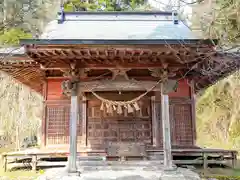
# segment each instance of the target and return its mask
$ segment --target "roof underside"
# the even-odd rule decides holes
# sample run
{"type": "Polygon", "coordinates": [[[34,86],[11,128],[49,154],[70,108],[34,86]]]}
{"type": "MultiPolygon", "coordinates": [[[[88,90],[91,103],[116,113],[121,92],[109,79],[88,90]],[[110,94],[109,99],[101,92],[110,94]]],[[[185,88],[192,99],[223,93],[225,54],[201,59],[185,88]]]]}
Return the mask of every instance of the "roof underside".
{"type": "MultiPolygon", "coordinates": [[[[169,47],[162,45],[138,45],[114,45],[110,46],[106,45],[87,45],[83,46],[59,45],[51,45],[50,47],[45,45],[34,45],[34,47],[28,47],[25,56],[21,55],[11,56],[10,60],[2,60],[0,66],[1,69],[12,76],[16,79],[30,87],[36,91],[41,93],[43,83],[46,76],[63,77],[64,73],[60,69],[69,68],[72,61],[77,62],[78,67],[95,70],[101,72],[102,69],[107,69],[116,67],[116,63],[120,66],[135,69],[162,68],[164,63],[168,64],[168,71],[174,74],[170,79],[178,79],[183,77],[195,81],[196,92],[213,84],[220,79],[221,79],[240,68],[240,58],[229,54],[216,53],[213,49],[210,54],[209,48],[196,46],[199,48],[188,45],[181,48],[173,45],[169,47]],[[48,69],[41,69],[40,64],[48,69]],[[201,51],[196,52],[196,48],[201,51]],[[183,51],[183,49],[187,50],[191,51],[183,51]]],[[[134,77],[138,76],[138,70],[137,73],[133,74],[134,77]]]]}
{"type": "Polygon", "coordinates": [[[24,84],[32,89],[37,92],[41,93],[42,89],[42,86],[44,78],[44,72],[40,70],[40,65],[25,54],[25,50],[24,47],[15,47],[13,48],[4,48],[0,49],[0,69],[8,74],[18,81],[24,84]]]}

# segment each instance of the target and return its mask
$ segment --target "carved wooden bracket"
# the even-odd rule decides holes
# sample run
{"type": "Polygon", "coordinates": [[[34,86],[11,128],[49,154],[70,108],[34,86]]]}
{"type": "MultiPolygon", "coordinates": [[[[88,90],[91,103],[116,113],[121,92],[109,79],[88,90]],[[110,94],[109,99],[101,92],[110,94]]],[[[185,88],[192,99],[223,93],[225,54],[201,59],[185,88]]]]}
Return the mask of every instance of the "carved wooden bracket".
{"type": "Polygon", "coordinates": [[[164,81],[169,80],[167,79],[175,76],[176,76],[176,73],[174,72],[169,72],[169,70],[164,68],[163,69],[157,68],[149,68],[149,70],[151,74],[151,76],[156,77],[163,80],[164,81]]]}
{"type": "Polygon", "coordinates": [[[63,94],[67,96],[76,95],[77,95],[78,86],[78,82],[76,81],[68,80],[64,80],[66,81],[63,81],[61,85],[62,91],[63,94]]]}
{"type": "Polygon", "coordinates": [[[91,70],[89,69],[72,69],[74,70],[70,69],[67,69],[63,70],[64,69],[60,70],[64,73],[63,76],[66,77],[76,76],[80,78],[86,78],[87,76],[87,72],[91,70]]]}
{"type": "Polygon", "coordinates": [[[78,86],[79,78],[79,74],[85,70],[83,69],[76,69],[76,63],[71,63],[70,66],[70,70],[66,71],[70,74],[67,74],[72,78],[69,80],[63,81],[61,85],[62,87],[62,91],[64,95],[68,96],[73,95],[71,96],[76,96],[78,92],[78,86]]]}

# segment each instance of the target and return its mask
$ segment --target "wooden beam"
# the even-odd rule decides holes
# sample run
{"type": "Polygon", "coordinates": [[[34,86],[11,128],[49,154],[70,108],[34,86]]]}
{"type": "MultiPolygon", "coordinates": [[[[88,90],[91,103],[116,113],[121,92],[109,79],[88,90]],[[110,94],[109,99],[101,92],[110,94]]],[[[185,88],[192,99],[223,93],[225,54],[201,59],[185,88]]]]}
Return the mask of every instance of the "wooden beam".
{"type": "MultiPolygon", "coordinates": [[[[78,83],[78,88],[79,88],[81,92],[103,91],[145,91],[149,90],[153,87],[156,87],[151,91],[160,91],[161,89],[161,88],[160,84],[157,84],[157,81],[141,81],[133,80],[125,81],[123,80],[121,81],[104,80],[100,81],[82,82],[78,83]]],[[[174,80],[169,80],[168,82],[164,83],[164,87],[163,89],[166,93],[167,92],[173,91],[173,89],[175,85],[174,80]]]]}
{"type": "Polygon", "coordinates": [[[75,89],[71,89],[71,96],[70,121],[70,125],[69,123],[70,129],[69,127],[70,133],[70,145],[69,149],[68,166],[68,172],[71,173],[76,173],[77,171],[77,167],[76,163],[77,159],[77,129],[78,111],[78,103],[77,88],[75,89]]]}
{"type": "MultiPolygon", "coordinates": [[[[112,79],[111,73],[110,72],[108,76],[107,74],[105,75],[101,75],[103,76],[99,75],[102,77],[97,76],[93,76],[87,77],[82,76],[82,78],[80,75],[79,80],[82,82],[89,82],[93,80],[94,79],[98,79],[99,81],[108,79],[112,79]],[[98,77],[100,78],[97,78],[98,77]]],[[[129,77],[130,81],[132,80],[130,79],[135,79],[135,80],[144,82],[145,81],[151,81],[155,82],[160,79],[150,76],[140,76],[134,75],[129,77]]],[[[64,76],[58,75],[60,76],[47,76],[46,79],[51,80],[66,80],[70,78],[70,76],[64,76]]],[[[171,78],[169,78],[173,80],[175,79],[182,78],[179,76],[175,76],[177,77],[171,78]]]]}
{"type": "Polygon", "coordinates": [[[87,101],[85,96],[83,96],[82,99],[82,103],[81,114],[82,124],[81,128],[82,136],[82,143],[83,147],[86,147],[87,145],[87,101]]]}
{"type": "Polygon", "coordinates": [[[159,117],[159,110],[160,112],[159,106],[158,106],[155,104],[159,102],[156,102],[156,98],[157,97],[153,96],[151,98],[151,104],[152,108],[151,106],[152,112],[152,136],[153,146],[156,147],[160,147],[159,136],[160,138],[159,133],[160,133],[159,128],[159,124],[160,126],[159,122],[161,117],[159,117]]]}
{"type": "MultiPolygon", "coordinates": [[[[112,62],[115,60],[111,60],[111,62],[107,59],[102,61],[98,60],[99,59],[93,60],[97,62],[95,62],[91,59],[77,59],[76,61],[78,64],[79,65],[75,68],[81,68],[100,69],[108,69],[113,68],[111,69],[116,69],[116,63],[112,62]]],[[[137,69],[157,68],[162,68],[163,66],[161,62],[154,62],[150,63],[146,62],[138,63],[140,62],[119,62],[119,60],[116,61],[118,61],[117,63],[124,68],[137,69]]],[[[65,61],[62,60],[58,58],[60,57],[53,58],[55,57],[51,57],[48,59],[41,59],[41,60],[33,58],[35,61],[41,64],[42,64],[50,60],[53,62],[53,61],[55,62],[49,65],[46,65],[46,67],[51,68],[56,68],[61,69],[69,67],[68,65],[70,62],[71,61],[76,59],[67,59],[66,57],[65,61]]],[[[177,67],[180,69],[186,67],[186,66],[184,63],[183,65],[173,64],[172,67],[177,67]]]]}
{"type": "Polygon", "coordinates": [[[162,119],[163,137],[163,142],[164,160],[164,167],[167,169],[172,169],[173,165],[172,162],[171,145],[171,131],[170,127],[169,112],[169,98],[168,94],[165,94],[163,88],[164,90],[164,86],[165,85],[161,84],[161,105],[162,119]]]}

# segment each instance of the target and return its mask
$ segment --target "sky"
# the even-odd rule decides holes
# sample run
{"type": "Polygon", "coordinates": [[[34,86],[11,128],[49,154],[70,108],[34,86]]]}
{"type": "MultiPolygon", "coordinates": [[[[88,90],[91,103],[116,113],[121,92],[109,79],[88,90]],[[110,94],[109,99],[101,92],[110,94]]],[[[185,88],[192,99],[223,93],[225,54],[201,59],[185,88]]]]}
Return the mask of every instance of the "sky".
{"type": "MultiPolygon", "coordinates": [[[[192,11],[190,6],[189,5],[185,5],[187,4],[180,1],[182,0],[148,0],[148,2],[151,6],[156,8],[160,10],[162,10],[160,9],[166,5],[171,4],[173,6],[173,10],[178,10],[178,4],[180,3],[181,10],[184,10],[184,13],[190,15],[192,11]]],[[[183,2],[187,2],[189,3],[193,1],[189,0],[186,0],[183,2]]]]}
{"type": "Polygon", "coordinates": [[[183,12],[184,16],[186,17],[185,20],[185,21],[190,27],[191,23],[190,19],[192,14],[192,10],[191,6],[190,6],[185,3],[181,2],[182,1],[189,3],[194,1],[196,0],[148,0],[148,2],[150,5],[158,10],[163,10],[162,8],[167,6],[165,5],[171,4],[171,5],[173,9],[170,10],[174,10],[178,11],[183,12]],[[179,2],[180,4],[180,11],[179,8],[179,2]]]}

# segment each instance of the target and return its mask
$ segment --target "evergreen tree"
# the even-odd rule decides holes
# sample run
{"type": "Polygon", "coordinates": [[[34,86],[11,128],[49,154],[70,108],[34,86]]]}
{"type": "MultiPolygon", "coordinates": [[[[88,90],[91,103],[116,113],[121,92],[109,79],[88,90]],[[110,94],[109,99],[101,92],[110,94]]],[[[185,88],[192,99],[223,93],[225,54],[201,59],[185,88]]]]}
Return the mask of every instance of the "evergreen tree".
{"type": "Polygon", "coordinates": [[[65,12],[66,11],[72,12],[75,11],[131,11],[135,10],[140,7],[144,5],[145,1],[146,0],[91,0],[87,1],[75,0],[68,0],[64,5],[65,12]]]}
{"type": "Polygon", "coordinates": [[[1,5],[0,14],[0,46],[6,45],[10,45],[10,46],[19,44],[19,39],[24,38],[28,38],[37,37],[42,31],[44,27],[49,21],[53,19],[59,9],[55,9],[53,14],[49,7],[50,5],[54,7],[54,4],[57,4],[56,1],[52,2],[48,0],[0,0],[0,7],[1,5]]]}

